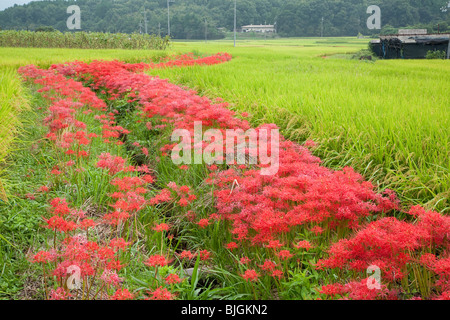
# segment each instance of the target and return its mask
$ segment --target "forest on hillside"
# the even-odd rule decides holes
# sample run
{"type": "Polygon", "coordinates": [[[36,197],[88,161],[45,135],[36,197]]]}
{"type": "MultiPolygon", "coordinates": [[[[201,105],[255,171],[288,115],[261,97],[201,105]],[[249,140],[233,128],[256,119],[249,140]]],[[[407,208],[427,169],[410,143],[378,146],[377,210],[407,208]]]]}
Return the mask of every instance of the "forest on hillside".
{"type": "MultiPolygon", "coordinates": [[[[308,36],[354,36],[359,33],[367,35],[378,34],[380,30],[369,30],[365,24],[370,15],[366,12],[368,5],[377,5],[381,8],[383,32],[402,27],[418,27],[427,28],[431,31],[448,31],[450,26],[450,7],[447,11],[448,0],[243,0],[237,0],[237,26],[252,24],[276,24],[278,35],[291,37],[308,36]]],[[[167,0],[45,0],[30,3],[22,6],[17,5],[0,12],[0,29],[35,30],[43,26],[50,27],[62,31],[67,31],[66,21],[69,16],[66,11],[68,5],[77,4],[81,10],[83,31],[135,33],[145,31],[144,8],[146,12],[148,33],[166,35],[168,30],[167,17],[167,0]]],[[[234,19],[234,0],[176,0],[170,3],[170,14],[171,36],[177,39],[203,39],[206,31],[208,39],[216,39],[224,37],[224,31],[233,31],[234,19]]]]}

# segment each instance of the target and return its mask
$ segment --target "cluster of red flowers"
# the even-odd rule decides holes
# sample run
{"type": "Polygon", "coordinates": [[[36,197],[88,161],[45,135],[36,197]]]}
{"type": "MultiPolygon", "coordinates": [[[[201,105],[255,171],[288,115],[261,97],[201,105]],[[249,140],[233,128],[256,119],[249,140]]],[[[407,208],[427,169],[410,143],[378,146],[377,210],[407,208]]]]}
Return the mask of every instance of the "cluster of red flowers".
{"type": "Polygon", "coordinates": [[[78,289],[83,288],[80,299],[96,297],[102,293],[102,298],[106,298],[107,294],[100,289],[113,289],[117,290],[115,300],[120,298],[118,292],[125,292],[120,288],[122,280],[117,273],[124,267],[118,257],[120,250],[126,250],[129,245],[124,239],[120,238],[112,239],[107,245],[101,245],[93,241],[88,241],[86,237],[82,235],[67,236],[57,247],[54,243],[54,248],[44,251],[40,251],[33,256],[32,262],[42,264],[44,271],[44,275],[48,273],[52,277],[56,278],[59,287],[48,294],[50,299],[66,299],[74,295],[70,293],[71,286],[78,285],[78,289]]]}
{"type": "MultiPolygon", "coordinates": [[[[52,251],[39,251],[32,261],[39,263],[57,262],[56,269],[52,271],[52,275],[57,276],[60,287],[47,293],[47,297],[54,299],[63,299],[74,298],[67,286],[68,267],[78,267],[81,271],[80,276],[84,285],[83,298],[89,298],[94,283],[101,288],[120,285],[120,279],[117,273],[122,266],[120,261],[114,257],[116,247],[123,248],[120,241],[113,240],[109,248],[88,240],[90,229],[104,223],[116,226],[128,219],[146,206],[177,199],[179,207],[185,207],[197,198],[188,186],[178,186],[173,183],[152,198],[146,200],[145,195],[150,193],[146,187],[154,181],[149,168],[145,165],[138,167],[127,165],[127,159],[109,152],[105,152],[99,155],[94,166],[105,170],[109,178],[105,179],[115,189],[109,196],[114,211],[98,219],[89,218],[86,212],[70,208],[65,199],[56,198],[51,201],[50,218],[44,217],[45,227],[55,231],[55,241],[52,251]],[[63,238],[56,237],[57,232],[63,233],[63,238]],[[74,235],[77,231],[82,233],[74,235]]],[[[81,83],[68,77],[77,75],[84,68],[89,68],[93,78],[115,73],[103,73],[104,63],[95,62],[90,65],[76,62],[68,65],[54,65],[48,71],[32,66],[22,67],[19,71],[24,77],[43,87],[37,91],[51,102],[44,123],[49,129],[46,139],[53,143],[61,161],[51,169],[51,173],[56,179],[63,174],[67,179],[73,178],[74,173],[86,171],[87,166],[94,165],[90,160],[92,139],[102,138],[104,144],[122,144],[121,137],[130,132],[116,124],[117,111],[107,113],[108,108],[104,101],[97,97],[95,93],[81,83]],[[101,134],[89,132],[86,123],[80,120],[92,115],[102,126],[101,134]]],[[[227,61],[232,57],[227,54],[220,54],[210,57],[198,58],[188,55],[160,63],[127,65],[117,62],[110,62],[111,70],[122,69],[127,72],[141,71],[150,68],[161,68],[174,66],[209,65],[227,61]]],[[[129,299],[134,296],[126,289],[119,288],[111,299],[129,299]]],[[[152,294],[151,298],[168,297],[162,289],[158,288],[152,294]]],[[[151,265],[164,265],[163,261],[151,258],[145,263],[151,265]]],[[[200,252],[202,260],[207,260],[211,255],[206,249],[200,252]]],[[[51,187],[43,186],[38,191],[45,193],[51,192],[51,187]]],[[[166,281],[172,284],[179,282],[174,275],[166,281]]],[[[160,225],[158,231],[168,231],[169,227],[160,225]]],[[[112,99],[119,97],[119,93],[110,91],[112,99]]],[[[141,147],[142,153],[148,156],[148,149],[141,147]]],[[[112,149],[105,146],[106,151],[112,149]]],[[[30,194],[30,199],[35,197],[30,194]]]]}
{"type": "Polygon", "coordinates": [[[376,266],[381,272],[383,281],[393,286],[398,285],[397,292],[408,289],[402,287],[402,280],[410,278],[417,284],[424,280],[422,286],[417,289],[423,297],[444,298],[450,293],[450,217],[444,216],[436,212],[424,210],[421,206],[413,206],[408,213],[417,219],[411,223],[391,217],[380,219],[369,224],[349,239],[343,239],[332,245],[329,250],[330,258],[318,260],[317,268],[337,268],[364,272],[371,266],[376,266]],[[424,270],[430,271],[426,275],[427,279],[422,279],[420,274],[424,274],[424,270]]]}
{"type": "MultiPolygon", "coordinates": [[[[52,249],[39,251],[33,258],[33,262],[43,264],[44,276],[56,277],[59,288],[47,293],[47,298],[54,299],[83,298],[84,299],[95,298],[100,294],[102,299],[109,297],[106,293],[112,288],[118,289],[111,299],[129,299],[134,296],[126,289],[120,289],[121,279],[117,274],[123,266],[118,257],[119,250],[125,250],[129,244],[122,239],[114,239],[103,245],[89,239],[89,230],[96,227],[104,221],[110,222],[108,213],[101,220],[90,217],[84,211],[71,208],[65,199],[55,197],[50,203],[50,218],[43,217],[44,227],[53,230],[55,234],[52,249]],[[70,290],[70,277],[76,277],[83,285],[83,292],[75,296],[70,290]],[[63,233],[62,237],[57,237],[57,233],[63,233]]],[[[89,89],[85,87],[79,82],[69,79],[51,70],[42,70],[32,66],[20,68],[19,72],[27,79],[33,79],[35,83],[44,86],[39,92],[45,92],[44,97],[51,101],[48,111],[48,115],[44,120],[44,125],[50,129],[46,137],[55,147],[55,151],[60,153],[61,162],[51,170],[52,175],[58,176],[64,173],[69,180],[73,173],[85,171],[84,166],[93,165],[88,161],[80,160],[89,157],[91,141],[101,135],[88,131],[85,123],[77,119],[95,113],[101,113],[95,116],[103,125],[103,143],[109,143],[114,140],[119,144],[119,135],[128,133],[124,128],[115,125],[114,114],[105,114],[108,106],[89,89]]],[[[105,152],[99,156],[97,167],[107,169],[109,175],[116,176],[119,172],[128,173],[138,172],[141,177],[131,176],[112,179],[111,184],[118,187],[121,192],[115,192],[111,199],[120,199],[112,205],[121,215],[122,220],[129,216],[127,212],[137,212],[146,201],[139,195],[147,192],[144,186],[154,181],[145,166],[140,167],[126,166],[126,159],[105,152]]],[[[52,190],[44,185],[38,191],[47,193],[52,190]]]]}

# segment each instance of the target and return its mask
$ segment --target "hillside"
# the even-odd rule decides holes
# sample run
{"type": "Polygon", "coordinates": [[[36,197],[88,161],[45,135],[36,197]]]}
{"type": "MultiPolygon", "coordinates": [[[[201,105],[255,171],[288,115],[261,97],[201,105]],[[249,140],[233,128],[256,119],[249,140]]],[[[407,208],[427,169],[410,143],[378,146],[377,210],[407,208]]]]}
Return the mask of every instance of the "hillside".
{"type": "MultiPolygon", "coordinates": [[[[375,1],[361,0],[241,0],[237,2],[237,27],[248,24],[276,24],[280,36],[320,36],[323,29],[323,36],[354,36],[359,33],[366,34],[376,33],[367,29],[366,21],[369,16],[366,12],[368,5],[376,4],[382,8],[382,24],[385,29],[412,26],[426,27],[435,31],[439,30],[446,31],[450,24],[450,14],[441,10],[448,2],[444,0],[379,0],[375,1]]],[[[147,11],[148,33],[167,35],[167,0],[80,0],[76,1],[54,0],[44,0],[26,5],[13,7],[0,12],[0,28],[34,30],[41,26],[50,26],[61,31],[67,31],[66,22],[69,15],[65,12],[68,6],[74,4],[80,6],[82,14],[82,31],[90,31],[134,33],[144,29],[144,4],[147,11]]],[[[171,22],[171,37],[182,39],[203,39],[205,35],[205,18],[207,27],[207,35],[209,39],[216,39],[224,36],[217,28],[232,30],[234,17],[233,10],[234,2],[230,0],[177,0],[170,4],[171,22]]]]}

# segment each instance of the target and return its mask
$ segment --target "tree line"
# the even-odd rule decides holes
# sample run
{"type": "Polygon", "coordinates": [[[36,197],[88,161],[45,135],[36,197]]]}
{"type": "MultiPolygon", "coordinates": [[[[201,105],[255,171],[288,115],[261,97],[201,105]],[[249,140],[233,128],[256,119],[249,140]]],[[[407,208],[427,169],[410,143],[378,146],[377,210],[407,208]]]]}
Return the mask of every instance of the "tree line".
{"type": "MultiPolygon", "coordinates": [[[[377,5],[381,8],[383,29],[381,32],[391,31],[401,27],[418,27],[431,29],[430,31],[448,31],[450,24],[450,8],[445,11],[449,0],[241,0],[237,0],[237,27],[252,24],[275,24],[279,35],[289,37],[312,36],[354,36],[358,34],[372,35],[380,32],[380,30],[369,30],[365,24],[370,15],[366,12],[368,5],[377,5]]],[[[17,5],[0,12],[0,28],[33,31],[50,27],[60,31],[68,31],[66,23],[69,14],[65,11],[69,5],[79,5],[82,15],[82,30],[91,32],[136,33],[145,32],[144,8],[146,12],[148,33],[164,36],[168,33],[167,12],[167,0],[44,0],[21,6],[17,5]]],[[[232,31],[234,23],[234,0],[175,0],[170,6],[170,29],[172,38],[181,39],[218,39],[225,37],[225,31],[232,31]]]]}

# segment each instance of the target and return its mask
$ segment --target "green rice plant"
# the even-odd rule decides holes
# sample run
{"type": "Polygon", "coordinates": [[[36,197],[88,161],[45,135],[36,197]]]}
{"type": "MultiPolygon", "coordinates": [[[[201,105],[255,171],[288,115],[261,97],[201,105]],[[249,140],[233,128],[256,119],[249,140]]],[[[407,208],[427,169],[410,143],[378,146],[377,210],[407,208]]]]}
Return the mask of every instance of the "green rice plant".
{"type": "MultiPolygon", "coordinates": [[[[0,74],[0,176],[1,174],[2,166],[11,144],[17,131],[18,126],[20,126],[20,120],[19,116],[21,112],[29,108],[27,97],[19,77],[12,68],[2,68],[0,74]]],[[[0,181],[0,199],[3,201],[7,201],[5,189],[1,179],[0,181]]]]}

